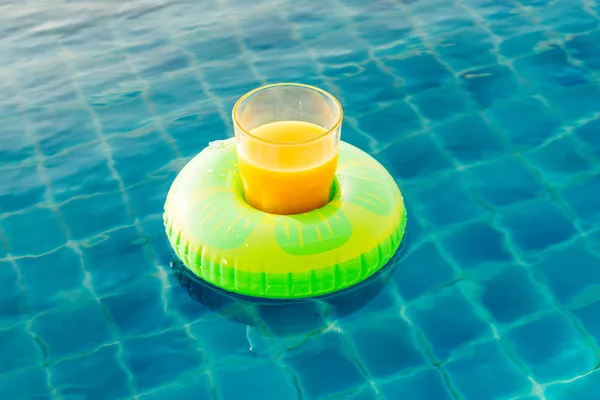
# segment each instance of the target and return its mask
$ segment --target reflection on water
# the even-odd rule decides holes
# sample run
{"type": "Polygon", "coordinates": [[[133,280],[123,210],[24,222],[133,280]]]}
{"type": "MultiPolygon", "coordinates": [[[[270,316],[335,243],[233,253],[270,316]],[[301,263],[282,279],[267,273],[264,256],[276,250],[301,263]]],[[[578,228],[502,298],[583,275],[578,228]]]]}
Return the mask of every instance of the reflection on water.
{"type": "Polygon", "coordinates": [[[227,292],[207,283],[199,278],[184,266],[182,262],[173,256],[171,263],[171,268],[182,287],[186,289],[192,298],[205,306],[212,311],[236,322],[247,325],[249,329],[258,328],[264,335],[278,338],[294,336],[314,334],[327,331],[338,320],[359,310],[376,297],[385,286],[402,255],[403,242],[401,248],[387,265],[368,279],[354,286],[339,292],[319,297],[306,299],[280,300],[266,299],[249,297],[227,292]]]}

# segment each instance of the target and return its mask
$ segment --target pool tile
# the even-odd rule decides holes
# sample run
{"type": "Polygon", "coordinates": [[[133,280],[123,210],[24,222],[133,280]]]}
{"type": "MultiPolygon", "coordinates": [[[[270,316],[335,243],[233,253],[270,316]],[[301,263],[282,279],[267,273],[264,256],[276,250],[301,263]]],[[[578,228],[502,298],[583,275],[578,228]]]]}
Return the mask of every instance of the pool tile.
{"type": "Polygon", "coordinates": [[[51,191],[55,201],[61,202],[78,195],[102,192],[114,192],[119,190],[118,184],[108,166],[109,160],[101,143],[90,143],[48,159],[44,163],[46,170],[46,174],[51,184],[51,191]]]}
{"type": "Polygon", "coordinates": [[[407,308],[407,313],[411,321],[421,329],[431,345],[435,354],[438,359],[445,359],[452,356],[455,350],[466,343],[479,340],[490,334],[488,326],[475,312],[472,305],[456,286],[440,290],[440,291],[430,296],[422,298],[410,304],[407,308]],[[450,336],[448,332],[454,332],[450,336]]]}
{"type": "Polygon", "coordinates": [[[144,279],[139,281],[134,285],[128,285],[126,291],[122,291],[116,294],[105,297],[101,299],[102,303],[106,306],[112,318],[123,333],[127,335],[137,335],[148,334],[164,330],[175,323],[174,319],[166,313],[165,306],[161,298],[162,290],[161,284],[159,280],[144,279]],[[135,313],[130,312],[135,309],[135,313]]]}
{"type": "Polygon", "coordinates": [[[487,212],[474,198],[464,180],[465,171],[457,171],[446,175],[438,179],[432,179],[426,182],[419,183],[413,191],[415,200],[419,203],[424,218],[430,225],[434,229],[440,229],[453,224],[460,223],[464,223],[485,216],[487,212]],[[440,197],[439,193],[445,193],[440,197]],[[447,211],[452,209],[452,213],[447,211]]]}
{"type": "Polygon", "coordinates": [[[232,355],[249,355],[251,345],[246,336],[247,325],[232,321],[224,317],[213,317],[212,319],[204,318],[190,325],[190,329],[194,336],[198,338],[211,361],[217,360],[232,355]]]}
{"type": "Polygon", "coordinates": [[[50,367],[51,382],[59,394],[64,397],[79,397],[91,400],[99,400],[109,398],[124,398],[132,395],[126,373],[117,359],[120,351],[117,345],[110,345],[101,348],[91,354],[78,358],[62,361],[50,367]]]}
{"type": "MultiPolygon", "coordinates": [[[[336,82],[341,92],[338,99],[342,102],[344,108],[344,112],[350,115],[357,115],[362,112],[367,112],[372,111],[374,106],[380,102],[396,101],[403,96],[403,90],[394,87],[394,79],[380,70],[374,61],[370,61],[362,65],[362,72],[356,75],[336,82]]],[[[372,134],[372,132],[367,133],[372,134]]]]}
{"type": "Polygon", "coordinates": [[[209,399],[215,398],[215,390],[212,386],[212,383],[208,373],[191,372],[189,377],[185,379],[180,378],[175,384],[156,389],[147,394],[140,395],[139,398],[145,400],[181,399],[182,400],[209,399]]]}
{"type": "Polygon", "coordinates": [[[72,248],[65,246],[55,251],[36,258],[23,258],[16,261],[19,269],[22,281],[28,292],[29,305],[36,311],[45,311],[59,308],[65,306],[74,301],[88,300],[91,295],[83,284],[85,277],[79,256],[72,248]]]}
{"type": "Polygon", "coordinates": [[[210,113],[185,116],[171,120],[165,127],[166,132],[173,137],[184,156],[194,156],[198,153],[213,140],[222,140],[233,136],[233,132],[225,123],[221,118],[220,114],[216,111],[210,113]]]}
{"type": "Polygon", "coordinates": [[[540,261],[535,265],[537,269],[541,271],[554,295],[562,305],[567,305],[579,301],[584,301],[597,295],[600,294],[600,271],[597,267],[600,263],[600,256],[589,249],[588,245],[584,239],[578,239],[578,240],[561,247],[544,252],[540,261]]]}
{"type": "Polygon", "coordinates": [[[332,29],[341,29],[345,24],[344,18],[340,15],[336,13],[326,13],[333,8],[332,1],[326,1],[317,3],[310,2],[288,3],[284,9],[287,17],[287,21],[292,24],[299,32],[301,37],[304,42],[308,40],[313,39],[332,29]]]}
{"type": "MultiPolygon", "coordinates": [[[[12,119],[2,119],[0,125],[0,167],[11,165],[15,165],[36,155],[35,148],[29,139],[26,134],[26,129],[19,117],[12,119]]],[[[7,113],[3,111],[2,99],[0,99],[0,115],[6,116],[7,113]]]]}
{"type": "Polygon", "coordinates": [[[148,248],[148,252],[152,258],[156,258],[156,263],[165,267],[169,265],[172,248],[165,234],[165,230],[162,213],[156,213],[146,217],[145,219],[140,220],[139,225],[143,235],[142,239],[148,248]]]}
{"type": "Polygon", "coordinates": [[[128,212],[123,193],[119,193],[98,195],[91,197],[73,198],[75,199],[61,205],[59,209],[69,230],[71,239],[76,240],[83,240],[124,225],[130,225],[134,222],[133,217],[128,212]]]}
{"type": "Polygon", "coordinates": [[[498,133],[478,114],[469,114],[443,124],[435,128],[435,132],[445,148],[458,159],[460,163],[468,164],[484,160],[488,160],[503,154],[506,150],[499,139],[498,133]]]}
{"type": "Polygon", "coordinates": [[[109,139],[108,143],[111,148],[114,167],[122,180],[124,185],[128,186],[139,183],[147,178],[149,174],[169,164],[172,160],[176,158],[174,151],[162,136],[156,130],[140,136],[120,136],[109,139]]]}
{"type": "Polygon", "coordinates": [[[397,10],[387,11],[383,11],[375,14],[373,9],[369,9],[369,18],[363,18],[355,23],[356,28],[358,35],[372,46],[388,45],[400,39],[409,41],[412,37],[412,24],[408,20],[399,18],[399,14],[397,10]]]}
{"type": "MultiPolygon", "coordinates": [[[[544,33],[539,31],[534,31],[532,32],[524,32],[504,38],[503,39],[499,46],[499,52],[504,56],[508,58],[515,58],[524,56],[533,53],[540,44],[548,40],[544,33]]],[[[522,25],[517,28],[522,29],[522,25]]]]}
{"type": "MultiPolygon", "coordinates": [[[[343,326],[359,321],[363,318],[365,314],[370,314],[382,311],[385,313],[393,313],[398,311],[401,306],[399,297],[395,286],[389,283],[389,276],[392,272],[384,271],[384,274],[378,275],[366,284],[355,287],[353,292],[348,291],[346,295],[335,296],[328,300],[329,310],[318,311],[324,316],[330,317],[322,323],[327,325],[327,320],[331,320],[332,317],[339,318],[339,323],[343,326]],[[362,304],[359,313],[355,306],[362,304]],[[374,282],[378,279],[378,285],[374,282]],[[366,287],[369,283],[371,287],[366,287]]],[[[394,273],[397,269],[398,265],[388,267],[394,268],[394,273]]],[[[397,261],[398,264],[403,261],[397,261]]]]}
{"type": "Polygon", "coordinates": [[[532,97],[525,97],[512,100],[513,101],[489,108],[486,113],[495,125],[501,129],[504,136],[510,145],[518,149],[528,149],[539,145],[560,132],[561,126],[561,120],[551,112],[538,98],[532,97]]]}
{"type": "Polygon", "coordinates": [[[86,57],[81,57],[70,59],[70,65],[74,72],[73,75],[74,82],[80,90],[84,101],[93,102],[98,98],[98,93],[115,92],[124,93],[128,92],[127,88],[137,79],[134,73],[127,65],[127,56],[122,50],[113,50],[112,51],[96,54],[91,54],[86,57]]]}
{"type": "Polygon", "coordinates": [[[507,228],[509,235],[520,249],[524,253],[542,250],[549,246],[567,241],[575,235],[576,231],[570,219],[552,202],[545,200],[536,200],[511,207],[502,211],[501,220],[503,225],[507,228]]]}
{"type": "MultiPolygon", "coordinates": [[[[501,42],[505,38],[518,34],[539,29],[535,26],[531,26],[531,20],[528,16],[520,15],[520,10],[513,5],[509,3],[508,6],[511,9],[500,10],[496,13],[488,14],[485,15],[486,23],[492,33],[497,37],[496,41],[501,42]]],[[[501,6],[502,2],[497,5],[501,6]]]]}
{"type": "Polygon", "coordinates": [[[447,0],[432,0],[427,2],[423,2],[408,0],[411,4],[412,14],[417,16],[423,27],[427,27],[426,31],[429,37],[434,38],[467,28],[475,29],[475,24],[473,18],[466,13],[464,8],[455,2],[447,0]],[[447,17],[442,19],[438,15],[443,15],[447,17]]]}
{"type": "Polygon", "coordinates": [[[406,36],[404,40],[391,43],[386,46],[376,47],[371,50],[374,56],[380,59],[387,57],[394,56],[402,55],[404,53],[417,53],[423,51],[427,51],[428,49],[419,36],[409,32],[410,36],[406,36]]]}
{"type": "Polygon", "coordinates": [[[356,40],[350,33],[348,29],[341,29],[339,30],[330,30],[325,32],[307,43],[314,54],[317,62],[324,64],[341,64],[358,60],[365,60],[369,58],[367,45],[356,40]]]}
{"type": "Polygon", "coordinates": [[[486,108],[512,98],[523,90],[516,76],[508,67],[501,65],[496,65],[492,66],[487,66],[470,70],[461,74],[460,78],[469,91],[471,96],[481,107],[486,108]]]}
{"type": "Polygon", "coordinates": [[[27,317],[22,309],[25,304],[25,293],[19,286],[19,277],[12,264],[9,262],[0,261],[0,287],[5,288],[0,293],[0,326],[9,326],[18,321],[27,317]]]}
{"type": "Polygon", "coordinates": [[[1,377],[0,379],[0,393],[5,394],[9,394],[11,399],[50,399],[54,397],[50,387],[47,384],[47,371],[42,368],[34,368],[1,377]]]}
{"type": "Polygon", "coordinates": [[[285,361],[297,372],[300,386],[308,398],[322,398],[332,394],[343,392],[366,382],[366,378],[362,375],[357,365],[346,356],[342,344],[343,338],[335,333],[331,332],[318,339],[320,345],[315,349],[311,346],[298,349],[299,353],[285,361]],[[322,379],[325,375],[328,379],[322,379]]]}
{"type": "MultiPolygon", "coordinates": [[[[324,318],[328,315],[326,309],[334,309],[336,304],[329,308],[329,304],[325,304],[318,302],[309,301],[293,304],[282,304],[257,307],[255,318],[245,306],[244,319],[252,319],[256,318],[256,322],[251,322],[264,331],[273,336],[280,336],[284,337],[296,335],[300,333],[305,333],[322,329],[331,323],[324,318]]],[[[346,292],[348,302],[350,302],[352,297],[359,299],[355,292],[356,286],[346,292]]],[[[337,304],[343,303],[341,299],[337,304]]],[[[367,297],[365,292],[365,301],[367,297]]]]}
{"type": "Polygon", "coordinates": [[[503,335],[512,345],[516,354],[531,370],[534,379],[540,383],[558,380],[569,380],[596,367],[597,359],[592,349],[588,348],[584,339],[565,315],[556,311],[537,318],[529,322],[518,325],[503,335]]]}
{"type": "Polygon", "coordinates": [[[591,170],[593,166],[587,159],[582,156],[580,151],[572,137],[564,136],[530,152],[523,154],[523,158],[543,173],[545,180],[553,186],[562,186],[578,178],[578,174],[591,170]]]}
{"type": "Polygon", "coordinates": [[[138,71],[141,78],[152,79],[169,73],[188,68],[191,62],[190,56],[180,49],[170,43],[166,44],[159,40],[154,40],[153,42],[140,44],[135,44],[131,46],[127,46],[126,50],[130,61],[138,71]]]}
{"type": "Polygon", "coordinates": [[[360,117],[358,121],[361,130],[367,133],[383,144],[390,143],[403,138],[412,133],[418,132],[423,128],[423,124],[419,116],[409,104],[402,100],[398,100],[387,106],[381,107],[374,112],[360,117]]]}
{"type": "Polygon", "coordinates": [[[25,368],[37,366],[42,363],[43,356],[40,347],[36,342],[32,333],[27,330],[26,324],[20,324],[5,330],[0,330],[0,354],[2,354],[3,361],[0,364],[0,376],[12,372],[25,368]]]}
{"type": "Polygon", "coordinates": [[[430,400],[450,400],[454,398],[445,383],[443,376],[439,370],[435,368],[427,368],[410,374],[400,376],[393,380],[379,385],[380,391],[389,399],[409,399],[430,400]]]}
{"type": "Polygon", "coordinates": [[[436,58],[433,54],[424,52],[404,58],[383,58],[383,63],[392,69],[394,73],[405,81],[404,88],[409,94],[413,94],[420,93],[426,90],[442,86],[448,81],[454,77],[436,58]]]}
{"type": "Polygon", "coordinates": [[[592,149],[596,156],[600,157],[600,118],[596,118],[582,125],[574,131],[574,135],[588,145],[588,147],[592,149]]]}
{"type": "Polygon", "coordinates": [[[600,69],[600,55],[594,49],[596,45],[600,40],[600,31],[596,30],[591,32],[587,32],[583,34],[570,37],[569,40],[565,41],[565,47],[575,59],[583,62],[584,66],[593,70],[597,70],[600,69]]]}
{"type": "Polygon", "coordinates": [[[225,66],[221,65],[217,66],[209,66],[202,68],[203,78],[216,96],[221,97],[237,96],[240,97],[244,94],[252,90],[261,86],[261,82],[259,81],[259,77],[254,74],[248,62],[238,61],[232,61],[225,66]]]}
{"type": "Polygon", "coordinates": [[[573,34],[587,31],[596,28],[600,25],[600,21],[589,13],[584,10],[585,1],[581,0],[558,0],[553,2],[546,7],[539,10],[538,14],[543,24],[558,32],[565,34],[573,34]]]}
{"type": "Polygon", "coordinates": [[[600,347],[600,320],[598,317],[600,310],[600,300],[596,300],[596,301],[589,303],[571,310],[572,314],[574,315],[581,321],[584,328],[595,340],[600,347]]]}
{"type": "Polygon", "coordinates": [[[586,375],[581,377],[576,380],[563,383],[559,383],[551,385],[544,389],[544,393],[546,400],[561,400],[566,399],[589,400],[595,400],[600,398],[600,370],[596,370],[586,375]]]}
{"type": "MultiPolygon", "coordinates": [[[[256,71],[266,79],[268,83],[288,82],[293,81],[306,84],[312,84],[323,88],[323,82],[319,76],[319,71],[316,63],[307,61],[307,55],[300,51],[291,55],[282,57],[278,54],[271,57],[258,58],[253,64],[256,71]]],[[[235,96],[232,103],[232,106],[244,92],[235,96]]],[[[231,110],[232,107],[226,107],[226,110],[231,110]]]]}
{"type": "Polygon", "coordinates": [[[147,255],[136,228],[123,228],[103,235],[100,242],[81,249],[86,267],[90,272],[94,287],[99,296],[109,294],[144,275],[156,271],[147,267],[152,264],[147,255]]]}
{"type": "Polygon", "coordinates": [[[498,2],[491,0],[476,0],[469,2],[468,7],[477,9],[473,11],[479,10],[482,17],[486,19],[491,24],[495,24],[499,22],[508,20],[509,21],[520,15],[520,10],[513,5],[515,4],[508,2],[498,2]]]}
{"type": "Polygon", "coordinates": [[[409,368],[413,368],[427,364],[425,357],[417,345],[416,340],[409,324],[398,316],[380,317],[370,318],[371,324],[356,324],[346,331],[356,348],[360,358],[370,376],[374,378],[382,378],[393,375],[409,368]]]}
{"type": "Polygon", "coordinates": [[[384,158],[388,161],[395,175],[403,179],[423,179],[432,174],[453,169],[451,161],[446,157],[435,143],[431,136],[427,134],[422,134],[408,138],[392,145],[381,153],[384,158]]]}
{"type": "Polygon", "coordinates": [[[281,19],[271,13],[255,15],[246,21],[242,21],[243,37],[242,39],[249,51],[258,53],[263,51],[280,52],[284,51],[290,47],[297,45],[297,40],[295,40],[293,31],[289,25],[281,19]]]}
{"type": "Polygon", "coordinates": [[[21,214],[14,214],[0,221],[0,223],[7,238],[9,251],[14,256],[36,255],[45,253],[65,244],[67,240],[65,233],[58,216],[51,210],[47,208],[33,208],[29,212],[21,214]]]}
{"type": "Polygon", "coordinates": [[[600,104],[600,88],[594,84],[581,85],[573,86],[561,89],[545,94],[546,99],[552,104],[553,108],[564,117],[564,121],[570,123],[575,122],[582,118],[589,117],[596,113],[600,104]]]}
{"type": "Polygon", "coordinates": [[[496,63],[497,59],[491,52],[493,51],[492,38],[484,31],[478,28],[466,28],[444,35],[436,49],[442,60],[450,65],[453,70],[458,71],[465,70],[496,63]]]}
{"type": "Polygon", "coordinates": [[[201,352],[201,344],[195,341],[182,330],[170,330],[154,336],[135,338],[122,343],[126,363],[133,376],[137,389],[141,391],[178,381],[180,375],[203,366],[203,356],[201,352]]]}
{"type": "Polygon", "coordinates": [[[368,153],[372,154],[372,148],[375,141],[372,137],[358,131],[354,126],[347,122],[342,124],[341,134],[343,139],[342,140],[351,144],[359,148],[368,153]]]}
{"type": "MultiPolygon", "coordinates": [[[[141,89],[132,88],[125,92],[120,92],[98,98],[90,102],[93,111],[98,121],[99,127],[104,135],[117,134],[126,134],[139,129],[148,127],[152,121],[152,116],[142,98],[142,93],[141,89]]],[[[138,150],[143,149],[143,146],[139,145],[134,148],[138,150]]]]}
{"type": "MultiPolygon", "coordinates": [[[[215,60],[221,60],[219,61],[230,60],[236,58],[240,55],[241,50],[232,31],[230,30],[218,32],[212,32],[209,36],[206,31],[201,29],[187,35],[183,37],[181,42],[183,48],[192,53],[198,64],[208,63],[215,60]]],[[[143,59],[148,57],[140,57],[143,59]]]]}
{"type": "Polygon", "coordinates": [[[531,385],[526,374],[522,373],[503,351],[497,341],[482,343],[477,343],[460,350],[443,366],[465,400],[484,400],[507,399],[526,392],[531,391],[531,385]]]}
{"type": "Polygon", "coordinates": [[[165,171],[166,179],[159,179],[155,178],[147,181],[128,190],[128,195],[133,213],[141,218],[158,214],[162,214],[164,207],[166,197],[176,174],[174,172],[168,173],[168,175],[165,171]]]}
{"type": "Polygon", "coordinates": [[[54,362],[63,358],[79,354],[92,352],[101,346],[113,342],[114,338],[109,328],[109,321],[98,303],[92,300],[74,304],[71,308],[64,307],[37,316],[32,322],[31,329],[45,346],[48,352],[47,356],[50,362],[54,362]]]}
{"type": "Polygon", "coordinates": [[[421,296],[434,287],[447,283],[455,279],[455,273],[450,265],[439,253],[435,246],[430,242],[425,242],[405,258],[395,270],[392,276],[400,293],[404,299],[411,301],[421,296]]]}
{"type": "Polygon", "coordinates": [[[186,73],[170,77],[166,77],[150,81],[148,89],[148,97],[155,111],[159,115],[163,115],[178,111],[184,106],[195,103],[206,95],[196,73],[186,73]]]}
{"type": "MultiPolygon", "coordinates": [[[[28,107],[37,106],[44,107],[50,105],[77,101],[77,93],[73,82],[72,75],[62,59],[53,55],[42,62],[36,63],[22,64],[18,66],[18,72],[15,73],[15,77],[18,81],[21,89],[19,93],[22,99],[22,103],[26,103],[28,107]]],[[[29,56],[38,58],[37,54],[34,56],[29,56]]]]}
{"type": "Polygon", "coordinates": [[[469,169],[469,173],[474,176],[477,182],[477,189],[485,202],[496,207],[500,207],[537,198],[544,197],[546,193],[546,189],[538,179],[525,164],[515,157],[510,156],[487,164],[479,165],[469,169]]]}
{"type": "Polygon", "coordinates": [[[552,45],[545,51],[526,57],[514,61],[513,66],[522,77],[536,84],[540,90],[545,91],[552,90],[558,88],[570,87],[588,83],[588,80],[583,69],[575,66],[568,62],[567,55],[562,47],[552,45]]]}
{"type": "Polygon", "coordinates": [[[76,109],[59,109],[51,111],[44,109],[37,111],[28,113],[27,118],[31,125],[32,130],[43,154],[47,156],[55,155],[66,149],[91,142],[98,139],[94,126],[92,115],[86,110],[82,108],[76,109]]]}
{"type": "Polygon", "coordinates": [[[74,30],[70,35],[66,35],[62,42],[63,45],[68,48],[71,52],[80,54],[81,53],[106,51],[117,47],[114,36],[110,29],[107,29],[104,24],[89,24],[84,28],[74,30]]]}
{"type": "Polygon", "coordinates": [[[581,224],[585,230],[592,229],[598,226],[600,219],[600,201],[597,201],[600,190],[600,174],[596,174],[586,179],[572,185],[561,190],[561,194],[569,206],[577,215],[580,219],[581,224]]]}
{"type": "Polygon", "coordinates": [[[472,105],[467,93],[454,84],[446,84],[446,85],[430,89],[413,95],[411,101],[416,105],[423,116],[434,122],[440,122],[448,119],[454,116],[466,113],[472,109],[472,105]]]}
{"type": "Polygon", "coordinates": [[[553,308],[552,299],[544,293],[542,288],[533,281],[525,267],[517,265],[513,265],[505,267],[494,275],[480,280],[482,290],[479,296],[479,300],[497,322],[504,324],[509,324],[527,316],[553,308]]]}
{"type": "Polygon", "coordinates": [[[454,259],[458,265],[465,270],[473,268],[489,263],[504,263],[513,259],[512,255],[506,247],[505,242],[505,236],[500,232],[484,222],[473,222],[461,226],[457,232],[443,238],[442,242],[447,251],[454,259]]]}
{"type": "Polygon", "coordinates": [[[338,80],[355,76],[361,73],[362,68],[359,64],[349,63],[348,64],[336,65],[324,65],[322,68],[322,74],[327,78],[334,82],[338,80]]]}
{"type": "MultiPolygon", "coordinates": [[[[202,304],[192,299],[188,291],[179,284],[179,282],[174,282],[173,285],[166,289],[166,294],[167,304],[166,309],[168,314],[173,314],[177,315],[186,323],[191,323],[196,321],[200,318],[207,312],[207,308],[202,304]]],[[[173,274],[169,272],[169,279],[176,280],[173,274]]]]}
{"type": "Polygon", "coordinates": [[[412,211],[407,215],[407,222],[405,234],[405,240],[407,244],[416,244],[420,243],[425,240],[428,236],[428,232],[424,226],[418,214],[418,209],[413,206],[412,200],[409,200],[405,193],[403,193],[405,208],[412,211]]]}
{"type": "Polygon", "coordinates": [[[220,400],[235,400],[250,397],[268,400],[294,399],[298,396],[296,387],[294,385],[293,379],[288,370],[281,364],[273,360],[255,359],[240,359],[237,366],[229,366],[215,369],[211,371],[220,400]]]}
{"type": "Polygon", "coordinates": [[[1,173],[4,178],[0,182],[0,212],[5,213],[18,211],[33,206],[46,200],[46,187],[37,169],[37,165],[29,165],[7,169],[3,169],[1,173]]]}

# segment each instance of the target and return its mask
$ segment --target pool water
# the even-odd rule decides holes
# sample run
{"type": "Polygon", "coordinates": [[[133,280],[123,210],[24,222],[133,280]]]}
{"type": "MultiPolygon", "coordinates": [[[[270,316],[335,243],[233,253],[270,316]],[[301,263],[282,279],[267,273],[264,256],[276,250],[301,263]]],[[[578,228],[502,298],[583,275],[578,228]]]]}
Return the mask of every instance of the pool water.
{"type": "Polygon", "coordinates": [[[0,399],[237,399],[598,400],[600,396],[600,4],[597,0],[508,0],[140,1],[0,1],[0,399]],[[329,298],[297,303],[261,302],[230,296],[193,279],[171,255],[162,226],[162,206],[171,181],[186,162],[212,140],[233,136],[229,112],[237,98],[259,85],[282,81],[303,82],[331,91],[346,110],[342,138],[371,153],[389,169],[403,191],[409,214],[408,237],[391,265],[367,283],[329,298]]]}

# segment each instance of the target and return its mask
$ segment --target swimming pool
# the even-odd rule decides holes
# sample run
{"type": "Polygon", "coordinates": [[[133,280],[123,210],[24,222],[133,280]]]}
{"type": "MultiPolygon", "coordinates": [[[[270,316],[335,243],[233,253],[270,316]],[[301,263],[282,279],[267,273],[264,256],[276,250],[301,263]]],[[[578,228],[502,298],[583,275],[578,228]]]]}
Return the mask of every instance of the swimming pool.
{"type": "Polygon", "coordinates": [[[600,80],[600,3],[592,0],[326,0],[321,2],[266,0],[82,2],[62,1],[0,2],[0,359],[0,397],[14,399],[236,399],[595,400],[600,398],[600,80]],[[193,280],[170,255],[162,224],[162,206],[170,183],[185,162],[210,141],[233,135],[229,112],[239,96],[260,85],[280,81],[302,82],[328,89],[342,102],[346,114],[341,137],[376,156],[395,176],[404,194],[409,214],[408,237],[396,259],[376,278],[341,295],[313,302],[286,304],[233,298],[193,280]]]}

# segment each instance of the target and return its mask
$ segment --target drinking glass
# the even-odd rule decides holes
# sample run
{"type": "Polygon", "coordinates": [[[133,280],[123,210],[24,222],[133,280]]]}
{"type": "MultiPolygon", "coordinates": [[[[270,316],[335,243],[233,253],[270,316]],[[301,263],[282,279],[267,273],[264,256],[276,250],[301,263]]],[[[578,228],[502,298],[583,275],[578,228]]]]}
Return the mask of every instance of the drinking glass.
{"type": "Polygon", "coordinates": [[[320,88],[297,83],[281,83],[261,87],[246,94],[238,100],[233,109],[233,118],[239,169],[245,201],[254,208],[272,214],[286,215],[304,213],[321,207],[329,202],[331,189],[338,163],[338,155],[343,114],[342,107],[335,97],[320,88]]]}

